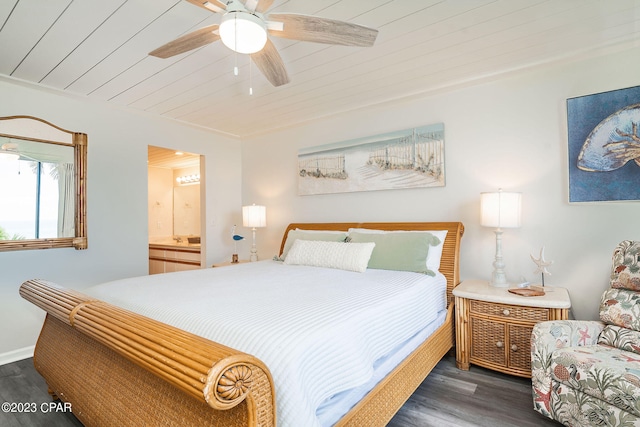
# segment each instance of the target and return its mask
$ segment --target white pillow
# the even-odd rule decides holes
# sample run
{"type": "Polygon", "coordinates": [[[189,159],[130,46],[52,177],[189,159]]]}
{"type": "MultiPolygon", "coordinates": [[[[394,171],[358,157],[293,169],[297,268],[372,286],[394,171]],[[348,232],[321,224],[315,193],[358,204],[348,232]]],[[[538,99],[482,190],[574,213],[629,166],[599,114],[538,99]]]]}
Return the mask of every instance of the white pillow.
{"type": "Polygon", "coordinates": [[[321,241],[344,242],[348,235],[347,231],[324,230],[309,230],[296,228],[295,230],[291,230],[288,232],[283,251],[280,258],[285,259],[294,242],[299,239],[312,241],[321,241]]]}
{"type": "Polygon", "coordinates": [[[365,272],[375,245],[376,244],[371,242],[365,243],[351,243],[324,241],[313,241],[297,239],[293,243],[283,263],[291,265],[302,265],[340,269],[359,272],[365,272]]]}
{"type": "Polygon", "coordinates": [[[379,234],[383,233],[406,232],[429,233],[436,237],[440,240],[440,244],[435,246],[430,247],[427,255],[426,262],[427,269],[433,271],[439,271],[440,262],[443,250],[443,246],[448,230],[384,230],[360,228],[350,228],[349,233],[353,232],[379,234]]]}

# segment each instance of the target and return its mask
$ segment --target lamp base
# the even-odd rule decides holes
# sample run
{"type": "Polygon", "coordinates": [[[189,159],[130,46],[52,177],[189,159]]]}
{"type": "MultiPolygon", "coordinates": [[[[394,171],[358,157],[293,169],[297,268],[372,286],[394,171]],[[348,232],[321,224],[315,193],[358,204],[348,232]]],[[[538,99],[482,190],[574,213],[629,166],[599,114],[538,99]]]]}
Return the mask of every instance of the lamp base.
{"type": "Polygon", "coordinates": [[[510,285],[510,283],[505,281],[506,282],[496,281],[495,278],[491,278],[493,279],[490,282],[491,286],[501,288],[508,288],[510,285]]]}
{"type": "Polygon", "coordinates": [[[252,231],[253,241],[250,253],[250,261],[253,262],[258,261],[257,251],[256,242],[256,228],[252,228],[252,231]]]}
{"type": "Polygon", "coordinates": [[[506,279],[506,275],[504,270],[505,266],[502,255],[502,230],[499,228],[495,230],[496,240],[496,249],[495,260],[493,264],[494,269],[492,273],[491,285],[495,287],[508,287],[509,285],[506,279]]]}

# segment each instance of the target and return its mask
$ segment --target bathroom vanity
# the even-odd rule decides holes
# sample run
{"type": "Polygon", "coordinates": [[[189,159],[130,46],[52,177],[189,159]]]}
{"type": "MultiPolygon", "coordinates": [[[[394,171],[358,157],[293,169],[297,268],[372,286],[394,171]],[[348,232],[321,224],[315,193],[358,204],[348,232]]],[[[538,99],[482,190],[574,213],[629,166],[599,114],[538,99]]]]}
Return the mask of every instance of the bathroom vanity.
{"type": "Polygon", "coordinates": [[[199,243],[193,244],[186,241],[178,242],[172,241],[149,243],[149,274],[156,274],[197,269],[201,268],[201,249],[199,243]]]}

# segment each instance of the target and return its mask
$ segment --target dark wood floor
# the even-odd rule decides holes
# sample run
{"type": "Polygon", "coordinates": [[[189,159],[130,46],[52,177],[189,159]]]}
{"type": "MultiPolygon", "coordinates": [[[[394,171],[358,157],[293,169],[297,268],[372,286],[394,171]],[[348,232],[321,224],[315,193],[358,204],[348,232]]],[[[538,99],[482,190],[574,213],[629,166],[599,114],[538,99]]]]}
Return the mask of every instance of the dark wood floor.
{"type": "MultiPolygon", "coordinates": [[[[561,425],[540,415],[532,409],[530,380],[505,375],[473,366],[470,371],[460,371],[455,366],[455,358],[445,357],[390,422],[387,427],[465,427],[470,426],[503,427],[546,427],[557,427],[561,425]]],[[[26,403],[33,408],[35,404],[36,411],[30,413],[0,412],[0,427],[77,427],[83,425],[69,412],[56,412],[58,408],[47,406],[50,401],[46,384],[34,368],[32,358],[0,366],[0,403],[26,403]]]]}
{"type": "Polygon", "coordinates": [[[68,411],[56,411],[57,408],[48,406],[52,401],[48,393],[48,388],[43,378],[38,374],[33,365],[33,359],[29,358],[24,360],[0,366],[0,402],[3,406],[0,412],[0,427],[75,427],[83,425],[68,411]],[[14,408],[10,408],[11,412],[6,412],[5,403],[14,404],[14,408]]]}
{"type": "Polygon", "coordinates": [[[499,373],[472,365],[470,371],[461,371],[455,367],[455,357],[444,357],[386,427],[542,427],[559,427],[563,425],[541,415],[533,410],[531,380],[499,373]]]}

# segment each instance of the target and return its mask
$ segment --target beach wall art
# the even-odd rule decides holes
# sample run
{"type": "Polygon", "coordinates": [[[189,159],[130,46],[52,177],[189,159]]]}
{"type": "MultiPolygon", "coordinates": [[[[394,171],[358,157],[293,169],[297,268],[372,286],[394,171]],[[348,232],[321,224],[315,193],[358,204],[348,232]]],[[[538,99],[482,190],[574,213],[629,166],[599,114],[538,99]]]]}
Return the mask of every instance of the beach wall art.
{"type": "Polygon", "coordinates": [[[567,99],[569,178],[569,202],[628,201],[640,201],[640,135],[640,86],[567,99]]]}
{"type": "Polygon", "coordinates": [[[303,195],[432,187],[445,186],[444,123],[430,125],[329,144],[300,149],[298,155],[298,194],[303,195]]]}

